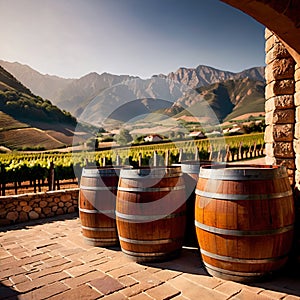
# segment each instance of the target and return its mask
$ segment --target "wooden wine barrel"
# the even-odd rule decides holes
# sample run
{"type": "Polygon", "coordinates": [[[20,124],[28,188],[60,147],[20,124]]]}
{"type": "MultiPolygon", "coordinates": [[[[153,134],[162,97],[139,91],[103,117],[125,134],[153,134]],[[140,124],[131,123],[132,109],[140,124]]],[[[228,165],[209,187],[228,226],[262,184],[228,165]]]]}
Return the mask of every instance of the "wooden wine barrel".
{"type": "Polygon", "coordinates": [[[197,236],[203,261],[209,274],[225,279],[244,282],[257,280],[268,275],[284,266],[287,261],[292,245],[294,221],[294,204],[292,192],[285,167],[258,165],[228,165],[226,166],[207,166],[201,167],[196,190],[195,221],[197,236]]]}
{"type": "Polygon", "coordinates": [[[200,170],[200,166],[205,165],[209,165],[213,162],[205,160],[186,160],[174,165],[182,167],[181,168],[185,185],[186,197],[186,228],[184,237],[183,246],[197,248],[199,248],[196,233],[195,225],[194,221],[195,211],[195,190],[198,179],[199,172],[200,170]]]}
{"type": "Polygon", "coordinates": [[[122,251],[134,260],[139,262],[152,261],[160,261],[172,258],[179,254],[182,246],[185,228],[186,213],[185,204],[185,188],[181,172],[179,167],[153,167],[155,168],[122,169],[120,175],[116,204],[116,220],[120,243],[122,251]]]}
{"type": "Polygon", "coordinates": [[[119,176],[119,169],[111,167],[96,168],[94,167],[83,168],[80,184],[79,203],[79,212],[81,224],[82,234],[86,243],[95,246],[112,246],[118,244],[118,238],[115,217],[115,208],[116,198],[119,176]]]}
{"type": "Polygon", "coordinates": [[[200,161],[182,161],[180,165],[181,165],[181,169],[183,174],[183,178],[185,183],[186,199],[186,228],[184,238],[183,245],[189,247],[194,247],[198,248],[198,244],[194,222],[195,202],[195,188],[197,183],[200,167],[200,161]]]}

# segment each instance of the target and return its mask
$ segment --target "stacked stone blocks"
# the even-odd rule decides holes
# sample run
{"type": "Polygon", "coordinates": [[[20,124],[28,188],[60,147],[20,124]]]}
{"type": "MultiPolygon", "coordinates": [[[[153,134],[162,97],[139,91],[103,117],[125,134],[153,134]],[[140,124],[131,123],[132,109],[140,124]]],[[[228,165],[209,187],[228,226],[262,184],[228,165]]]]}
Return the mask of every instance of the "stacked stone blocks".
{"type": "Polygon", "coordinates": [[[295,110],[295,123],[294,146],[295,154],[296,174],[295,173],[296,190],[299,191],[300,189],[300,66],[296,63],[295,70],[295,76],[294,74],[295,82],[295,92],[294,96],[295,110]]]}
{"type": "Polygon", "coordinates": [[[300,241],[299,237],[300,227],[300,67],[291,56],[288,51],[276,36],[266,28],[266,69],[265,73],[266,83],[266,89],[265,94],[266,102],[265,106],[267,127],[265,133],[267,163],[274,164],[284,164],[287,168],[291,184],[294,190],[296,214],[294,254],[296,261],[300,262],[300,241]]]}
{"type": "Polygon", "coordinates": [[[295,75],[295,62],[287,50],[277,37],[270,31],[266,28],[266,68],[265,72],[266,84],[265,96],[266,100],[265,108],[266,114],[266,129],[265,133],[266,151],[266,162],[270,164],[285,165],[288,172],[291,185],[294,186],[295,182],[295,159],[294,142],[295,120],[295,106],[294,102],[295,84],[294,73],[295,75]]]}
{"type": "Polygon", "coordinates": [[[7,225],[13,223],[18,223],[34,219],[40,219],[65,214],[72,213],[78,210],[78,202],[79,188],[74,189],[62,190],[56,191],[42,192],[0,197],[0,225],[7,225]]]}

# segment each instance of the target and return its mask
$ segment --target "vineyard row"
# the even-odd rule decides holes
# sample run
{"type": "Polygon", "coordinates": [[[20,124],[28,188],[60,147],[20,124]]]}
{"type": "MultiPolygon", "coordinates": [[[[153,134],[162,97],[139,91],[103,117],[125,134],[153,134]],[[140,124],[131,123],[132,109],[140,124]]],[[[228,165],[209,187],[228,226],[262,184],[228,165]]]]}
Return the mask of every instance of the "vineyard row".
{"type": "Polygon", "coordinates": [[[263,133],[230,137],[185,141],[135,146],[98,151],[91,151],[67,153],[18,153],[0,154],[0,185],[1,195],[5,195],[5,190],[9,183],[13,183],[15,190],[23,182],[30,182],[30,185],[48,185],[50,190],[55,188],[55,181],[59,185],[59,180],[74,179],[80,176],[82,168],[88,164],[100,166],[109,165],[130,165],[134,166],[147,165],[153,165],[153,157],[156,157],[156,164],[161,165],[170,165],[185,160],[195,160],[230,161],[239,160],[251,157],[263,156],[264,144],[263,133]]]}

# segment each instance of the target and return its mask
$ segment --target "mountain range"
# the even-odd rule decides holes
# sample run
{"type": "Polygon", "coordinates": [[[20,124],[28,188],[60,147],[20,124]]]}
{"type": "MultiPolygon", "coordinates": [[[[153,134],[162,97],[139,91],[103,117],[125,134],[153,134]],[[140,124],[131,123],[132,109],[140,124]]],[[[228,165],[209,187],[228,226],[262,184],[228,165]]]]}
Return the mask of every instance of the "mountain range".
{"type": "MultiPolygon", "coordinates": [[[[110,125],[119,126],[128,122],[156,122],[169,118],[175,120],[184,119],[188,117],[209,125],[217,124],[250,113],[259,113],[264,114],[264,67],[256,67],[235,73],[201,65],[195,68],[181,68],[166,75],[162,74],[154,75],[148,79],[125,75],[102,74],[90,73],[78,79],[63,78],[51,75],[44,75],[24,64],[0,61],[0,97],[1,101],[0,114],[0,144],[5,144],[4,139],[9,139],[7,131],[11,137],[22,129],[25,137],[25,128],[35,130],[45,137],[33,143],[35,136],[28,139],[37,147],[52,148],[70,144],[76,123],[74,116],[80,121],[98,126],[110,125]],[[48,138],[53,142],[50,147],[48,138]]],[[[17,147],[12,143],[6,143],[11,148],[17,147]]]]}
{"type": "MultiPolygon", "coordinates": [[[[51,75],[44,75],[25,65],[15,62],[13,63],[0,60],[0,65],[11,73],[34,93],[46,99],[50,99],[52,103],[69,112],[76,117],[80,117],[91,103],[102,99],[102,105],[98,104],[95,109],[101,112],[103,106],[111,105],[113,107],[133,100],[146,98],[161,99],[173,102],[182,96],[183,91],[190,89],[198,89],[202,87],[207,88],[209,93],[213,88],[212,84],[222,82],[231,81],[231,87],[235,80],[240,88],[243,83],[241,79],[247,78],[251,81],[264,83],[264,67],[255,67],[237,73],[220,70],[208,66],[200,65],[195,68],[180,68],[176,71],[166,75],[162,74],[154,75],[149,79],[143,80],[137,77],[126,75],[115,75],[107,73],[100,74],[93,72],[88,74],[78,79],[66,79],[51,75]],[[115,93],[115,98],[109,103],[104,103],[103,94],[109,91],[115,93]],[[116,89],[123,91],[116,93],[116,89]]],[[[222,98],[219,98],[220,103],[219,106],[222,106],[222,98]]],[[[227,117],[223,113],[222,120],[227,117]]],[[[233,108],[236,104],[233,99],[233,108]]],[[[264,96],[260,93],[259,98],[264,96]]],[[[227,110],[229,114],[233,111],[227,110]]]]}
{"type": "Polygon", "coordinates": [[[203,86],[207,86],[217,82],[235,79],[249,78],[250,80],[265,81],[264,76],[264,67],[255,67],[236,73],[228,71],[219,70],[208,66],[200,65],[195,68],[179,68],[176,72],[172,72],[167,75],[160,74],[159,77],[168,79],[176,81],[186,85],[194,89],[203,86]]]}
{"type": "MultiPolygon", "coordinates": [[[[264,116],[265,97],[264,99],[265,84],[263,81],[250,79],[248,76],[244,78],[236,79],[231,79],[215,83],[204,87],[196,88],[196,90],[199,94],[199,97],[204,99],[216,115],[219,121],[229,121],[240,116],[252,113],[262,113],[264,116]]],[[[183,99],[179,99],[175,104],[187,107],[193,111],[197,110],[198,103],[191,105],[188,103],[182,103],[183,99]]]]}

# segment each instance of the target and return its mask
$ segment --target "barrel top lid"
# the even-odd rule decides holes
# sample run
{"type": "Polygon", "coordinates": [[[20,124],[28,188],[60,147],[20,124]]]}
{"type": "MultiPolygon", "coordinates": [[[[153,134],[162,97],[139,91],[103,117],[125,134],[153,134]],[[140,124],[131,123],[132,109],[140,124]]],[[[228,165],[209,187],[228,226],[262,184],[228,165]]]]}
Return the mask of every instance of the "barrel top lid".
{"type": "Polygon", "coordinates": [[[82,176],[87,177],[91,177],[108,176],[119,176],[120,171],[120,167],[116,167],[108,166],[106,167],[86,167],[82,169],[82,176]]]}
{"type": "Polygon", "coordinates": [[[181,167],[182,173],[191,174],[199,174],[200,167],[204,165],[209,165],[213,164],[213,162],[208,160],[184,160],[186,161],[181,161],[181,163],[176,163],[171,165],[174,166],[179,166],[181,167]]]}
{"type": "Polygon", "coordinates": [[[285,166],[269,165],[262,165],[248,164],[232,165],[225,164],[221,165],[209,165],[200,167],[199,177],[202,178],[218,179],[223,180],[265,180],[270,179],[287,177],[287,172],[285,166]]]}
{"type": "Polygon", "coordinates": [[[179,166],[169,166],[167,167],[142,167],[133,169],[127,168],[123,168],[120,173],[120,177],[123,178],[132,179],[136,179],[145,177],[150,178],[174,177],[182,176],[181,175],[181,170],[179,166]]]}
{"type": "Polygon", "coordinates": [[[183,173],[192,174],[199,174],[200,167],[206,165],[211,165],[212,163],[212,161],[204,160],[199,160],[197,161],[182,161],[181,166],[182,171],[183,173]]]}
{"type": "Polygon", "coordinates": [[[200,169],[200,161],[183,161],[181,164],[181,169],[183,173],[190,174],[198,174],[200,169]]]}

